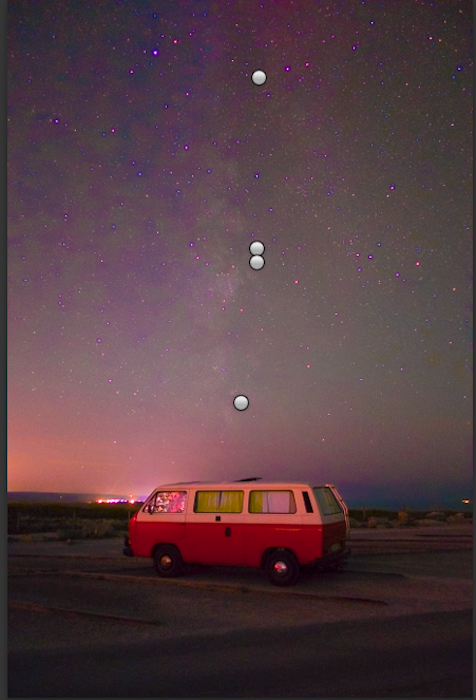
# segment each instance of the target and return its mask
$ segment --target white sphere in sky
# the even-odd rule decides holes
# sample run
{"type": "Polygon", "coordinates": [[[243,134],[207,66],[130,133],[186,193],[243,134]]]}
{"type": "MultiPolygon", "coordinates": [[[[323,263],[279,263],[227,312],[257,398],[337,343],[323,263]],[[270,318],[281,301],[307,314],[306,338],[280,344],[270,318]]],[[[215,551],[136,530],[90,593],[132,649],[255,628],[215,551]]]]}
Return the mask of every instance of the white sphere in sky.
{"type": "Polygon", "coordinates": [[[258,255],[258,256],[262,255],[265,249],[265,246],[259,241],[255,241],[250,244],[249,249],[251,254],[254,255],[258,255]]]}
{"type": "Polygon", "coordinates": [[[249,401],[247,397],[243,395],[239,395],[234,398],[234,399],[233,403],[235,408],[238,410],[242,411],[247,409],[249,405],[249,401]]]}
{"type": "Polygon", "coordinates": [[[263,257],[259,255],[255,255],[250,259],[249,263],[252,269],[255,270],[259,270],[263,268],[265,263],[265,261],[263,257]]]}
{"type": "Polygon", "coordinates": [[[263,85],[266,81],[267,77],[265,72],[261,70],[255,70],[252,75],[251,78],[254,84],[259,86],[263,85]]]}

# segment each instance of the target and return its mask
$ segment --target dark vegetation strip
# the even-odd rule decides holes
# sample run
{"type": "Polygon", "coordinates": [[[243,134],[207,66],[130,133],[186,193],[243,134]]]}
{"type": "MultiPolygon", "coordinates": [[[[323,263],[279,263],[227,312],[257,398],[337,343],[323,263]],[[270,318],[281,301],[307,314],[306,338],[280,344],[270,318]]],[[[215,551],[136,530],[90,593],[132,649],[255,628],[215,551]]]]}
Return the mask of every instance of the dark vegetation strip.
{"type": "Polygon", "coordinates": [[[119,529],[127,531],[128,521],[140,507],[140,505],[125,504],[106,504],[88,503],[80,504],[14,502],[10,501],[7,508],[8,514],[8,534],[24,534],[55,531],[65,527],[82,529],[86,522],[99,524],[102,520],[108,522],[111,530],[119,529]]]}
{"type": "Polygon", "coordinates": [[[51,554],[36,553],[8,553],[8,558],[35,558],[46,559],[51,558],[63,560],[72,558],[76,559],[97,560],[117,560],[118,558],[125,559],[125,558],[120,551],[117,555],[97,555],[77,554],[76,552],[69,554],[59,554],[55,553],[51,554]]]}
{"type": "MultiPolygon", "coordinates": [[[[127,521],[131,516],[141,508],[143,504],[131,504],[127,503],[109,504],[92,502],[88,503],[28,502],[11,500],[7,502],[9,515],[15,516],[19,513],[26,516],[47,517],[72,517],[75,512],[76,517],[118,519],[127,521]]],[[[360,521],[373,517],[380,517],[397,518],[398,510],[393,510],[370,508],[361,508],[357,509],[351,508],[348,515],[360,521]]],[[[413,518],[422,518],[432,509],[408,510],[413,518]]],[[[454,514],[459,511],[451,509],[440,509],[447,515],[454,514]]],[[[466,516],[472,518],[472,512],[467,511],[466,516]]]]}
{"type": "Polygon", "coordinates": [[[35,503],[16,501],[10,501],[8,504],[8,511],[15,515],[19,512],[25,515],[41,517],[72,517],[74,512],[79,517],[123,519],[128,520],[131,515],[138,511],[142,504],[99,504],[95,502],[89,503],[59,503],[55,502],[35,503]]]}

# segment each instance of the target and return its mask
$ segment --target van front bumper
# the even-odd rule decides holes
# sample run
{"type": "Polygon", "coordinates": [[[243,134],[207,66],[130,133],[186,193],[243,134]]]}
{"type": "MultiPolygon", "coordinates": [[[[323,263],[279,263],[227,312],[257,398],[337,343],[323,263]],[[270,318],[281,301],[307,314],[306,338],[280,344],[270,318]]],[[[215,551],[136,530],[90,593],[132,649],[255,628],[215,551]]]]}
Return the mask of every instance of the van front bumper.
{"type": "Polygon", "coordinates": [[[341,566],[345,566],[350,555],[351,551],[349,547],[344,547],[344,548],[335,552],[330,553],[321,558],[315,560],[315,566],[322,569],[337,568],[341,566]]]}

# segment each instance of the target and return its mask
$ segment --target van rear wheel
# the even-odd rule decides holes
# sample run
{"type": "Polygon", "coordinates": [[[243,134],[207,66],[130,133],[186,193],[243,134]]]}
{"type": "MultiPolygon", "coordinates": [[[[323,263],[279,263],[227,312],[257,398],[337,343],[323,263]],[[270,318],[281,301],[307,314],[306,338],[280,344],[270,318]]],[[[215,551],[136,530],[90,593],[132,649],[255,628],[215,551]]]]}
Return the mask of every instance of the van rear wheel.
{"type": "Polygon", "coordinates": [[[269,579],[274,585],[281,586],[289,586],[295,584],[299,578],[300,568],[295,556],[290,552],[283,550],[278,550],[269,555],[266,562],[266,569],[269,579]]]}
{"type": "Polygon", "coordinates": [[[183,562],[179,551],[173,545],[160,545],[156,550],[153,557],[154,563],[154,567],[159,576],[166,578],[173,578],[179,576],[183,570],[183,562]]]}

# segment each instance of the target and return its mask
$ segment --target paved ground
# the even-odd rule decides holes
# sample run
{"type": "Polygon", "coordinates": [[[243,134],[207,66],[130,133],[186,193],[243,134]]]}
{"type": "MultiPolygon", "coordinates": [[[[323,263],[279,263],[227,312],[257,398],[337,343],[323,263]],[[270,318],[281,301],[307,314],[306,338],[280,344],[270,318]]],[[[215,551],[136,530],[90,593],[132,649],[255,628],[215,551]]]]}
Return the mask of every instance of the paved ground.
{"type": "Polygon", "coordinates": [[[472,527],[464,525],[438,528],[403,533],[385,530],[351,532],[352,557],[345,572],[323,574],[305,573],[296,587],[280,589],[270,584],[260,571],[195,566],[186,576],[170,581],[157,578],[149,560],[125,558],[120,540],[80,541],[69,546],[59,542],[9,544],[9,697],[472,697],[472,527]],[[407,549],[389,550],[389,543],[406,543],[407,549]]]}
{"type": "Polygon", "coordinates": [[[473,529],[470,523],[459,525],[445,525],[401,528],[363,529],[350,529],[350,546],[355,553],[394,553],[404,551],[436,551],[472,548],[473,529]]]}
{"type": "MultiPolygon", "coordinates": [[[[10,624],[22,629],[31,640],[35,632],[42,642],[20,651],[9,651],[9,697],[139,697],[189,698],[202,697],[253,698],[322,697],[326,698],[351,697],[433,697],[472,698],[472,620],[469,612],[427,614],[392,618],[384,624],[377,618],[343,621],[336,624],[307,622],[306,611],[302,609],[300,624],[255,628],[255,621],[270,614],[261,604],[253,609],[253,626],[197,635],[189,631],[187,635],[170,639],[162,637],[154,627],[120,625],[113,622],[46,616],[19,610],[12,611],[10,624]]],[[[199,602],[209,608],[224,602],[220,599],[199,602]]],[[[237,602],[227,600],[228,607],[237,602]]]]}

